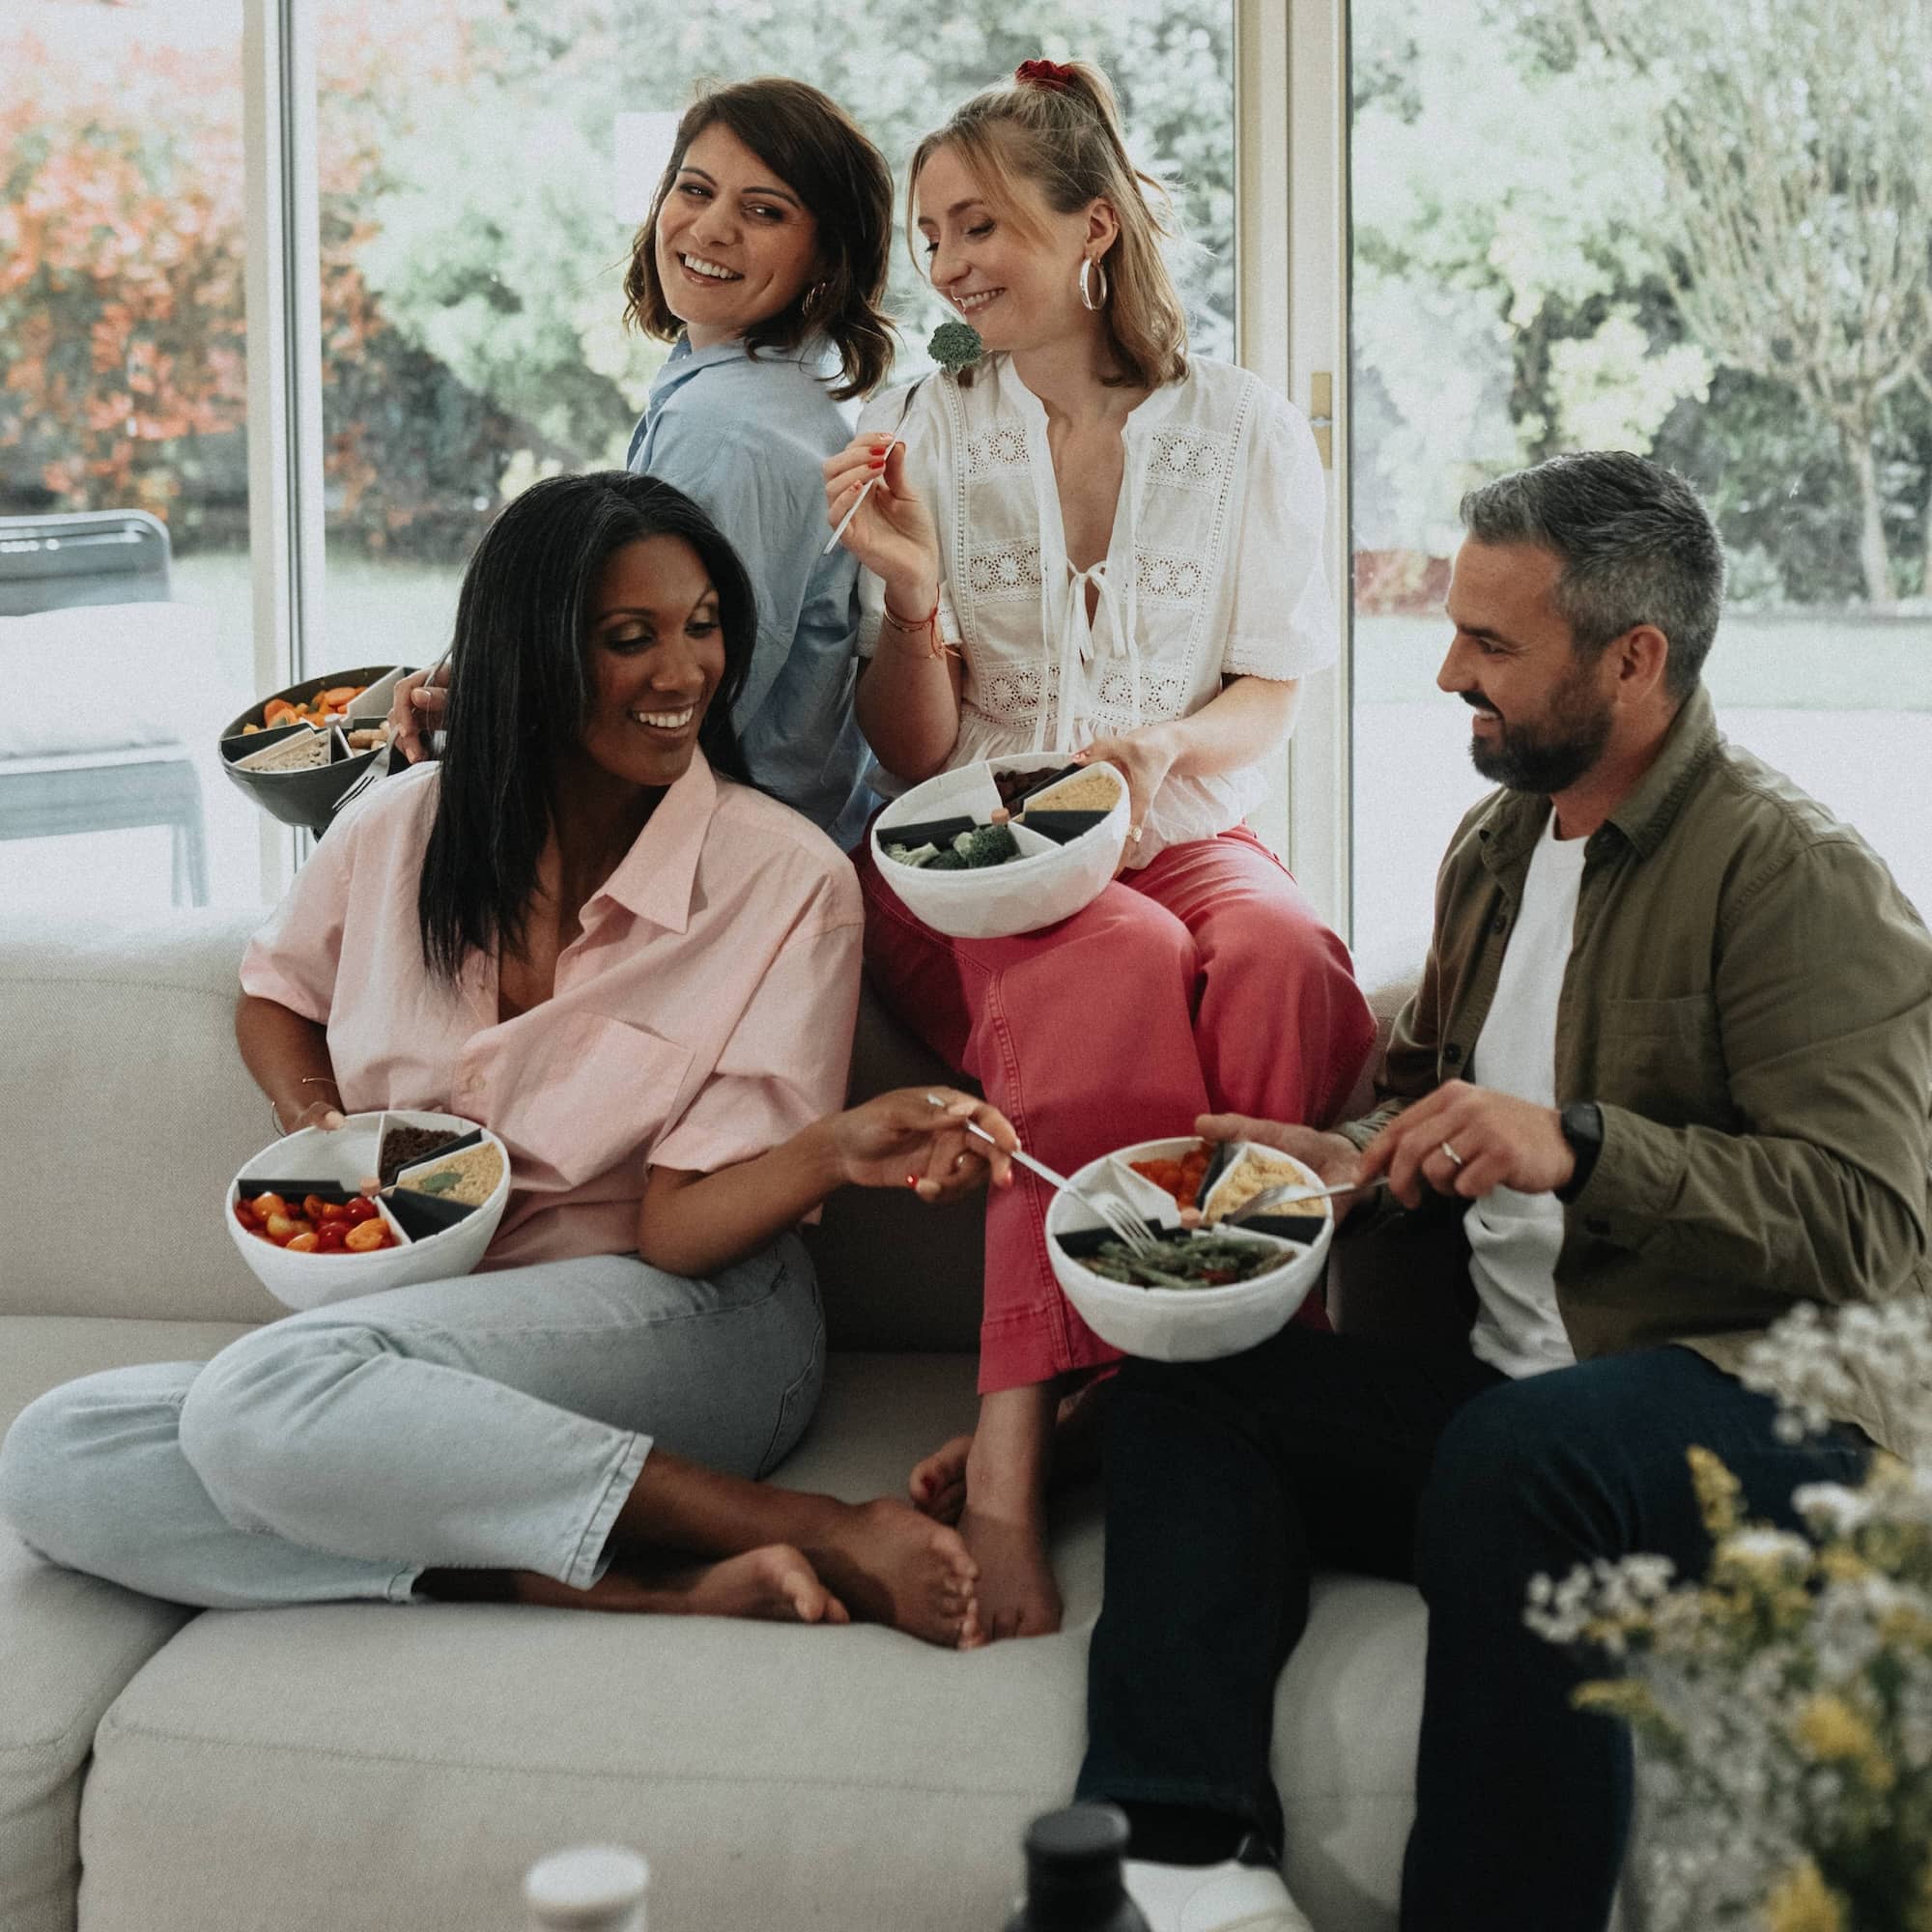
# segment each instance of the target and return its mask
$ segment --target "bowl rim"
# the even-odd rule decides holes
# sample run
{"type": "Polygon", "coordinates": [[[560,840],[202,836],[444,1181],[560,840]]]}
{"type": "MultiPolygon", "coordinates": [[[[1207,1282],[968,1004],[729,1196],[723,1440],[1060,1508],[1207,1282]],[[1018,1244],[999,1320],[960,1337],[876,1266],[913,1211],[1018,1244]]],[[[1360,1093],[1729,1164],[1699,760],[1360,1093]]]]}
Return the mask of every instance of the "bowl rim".
{"type": "MultiPolygon", "coordinates": [[[[479,1216],[506,1202],[513,1176],[509,1149],[486,1124],[437,1109],[421,1108],[382,1108],[361,1111],[345,1117],[345,1123],[395,1114],[419,1115],[445,1122],[461,1122],[467,1129],[478,1130],[503,1153],[504,1173],[489,1198],[472,1211],[479,1216]]],[[[411,1237],[366,1254],[290,1250],[272,1242],[266,1244],[296,1264],[326,1262],[353,1264],[374,1263],[400,1252],[407,1253],[425,1249],[446,1236],[463,1233],[472,1224],[468,1219],[420,1239],[411,1237]]],[[[239,1169],[229,1183],[224,1204],[224,1218],[237,1241],[255,1239],[252,1232],[242,1225],[233,1212],[243,1172],[272,1150],[315,1128],[304,1128],[272,1141],[239,1169]]]]}

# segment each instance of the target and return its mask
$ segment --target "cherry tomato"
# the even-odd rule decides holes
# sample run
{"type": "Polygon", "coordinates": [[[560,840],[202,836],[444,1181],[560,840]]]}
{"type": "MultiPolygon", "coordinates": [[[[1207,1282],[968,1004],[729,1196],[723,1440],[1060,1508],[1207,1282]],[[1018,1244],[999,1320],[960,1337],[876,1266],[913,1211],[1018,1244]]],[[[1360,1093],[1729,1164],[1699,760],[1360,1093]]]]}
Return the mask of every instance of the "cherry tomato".
{"type": "Polygon", "coordinates": [[[359,1194],[345,1205],[345,1217],[352,1222],[362,1223],[379,1216],[379,1211],[374,1202],[359,1194]]]}
{"type": "Polygon", "coordinates": [[[315,1230],[318,1250],[324,1252],[338,1252],[344,1249],[351,1224],[338,1217],[318,1222],[315,1230]]]}
{"type": "Polygon", "coordinates": [[[350,1229],[345,1238],[345,1246],[353,1252],[372,1252],[389,1245],[389,1231],[385,1222],[377,1219],[363,1219],[350,1229]]]}
{"type": "Polygon", "coordinates": [[[309,1223],[301,1217],[280,1212],[267,1217],[266,1228],[270,1237],[283,1244],[295,1236],[312,1231],[309,1223]]]}
{"type": "Polygon", "coordinates": [[[319,1246],[318,1235],[313,1230],[293,1236],[284,1245],[287,1252],[315,1252],[319,1246]]]}
{"type": "Polygon", "coordinates": [[[326,1202],[317,1195],[310,1193],[304,1197],[301,1212],[313,1223],[325,1217],[331,1204],[326,1202]]]}
{"type": "Polygon", "coordinates": [[[261,1225],[259,1218],[254,1212],[246,1201],[237,1200],[234,1210],[237,1218],[243,1227],[253,1232],[259,1232],[261,1225]]]}
{"type": "Polygon", "coordinates": [[[342,1221],[348,1216],[348,1209],[346,1204],[331,1202],[323,1202],[320,1207],[319,1221],[342,1221]]]}
{"type": "Polygon", "coordinates": [[[272,1192],[266,1192],[252,1199],[248,1205],[259,1218],[266,1223],[270,1215],[287,1213],[287,1206],[282,1197],[272,1192]]]}

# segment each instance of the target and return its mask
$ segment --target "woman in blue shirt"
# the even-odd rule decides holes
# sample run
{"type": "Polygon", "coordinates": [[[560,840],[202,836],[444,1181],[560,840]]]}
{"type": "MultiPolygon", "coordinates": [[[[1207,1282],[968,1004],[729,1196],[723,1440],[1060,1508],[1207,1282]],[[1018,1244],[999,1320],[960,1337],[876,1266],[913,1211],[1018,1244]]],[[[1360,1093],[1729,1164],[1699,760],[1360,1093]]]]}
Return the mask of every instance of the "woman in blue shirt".
{"type": "MultiPolygon", "coordinates": [[[[632,439],[626,467],[671,483],[704,508],[732,543],[753,582],[757,610],[756,645],[731,718],[753,781],[810,818],[847,851],[857,845],[876,800],[868,783],[873,762],[853,714],[858,564],[842,546],[825,554],[823,463],[851,440],[858,400],[879,385],[892,359],[889,325],[882,311],[892,235],[892,177],[878,150],[833,100],[806,83],[770,76],[707,92],[686,111],[625,279],[628,323],[673,345],[632,439]]],[[[392,713],[412,757],[442,696],[412,679],[392,713]]]]}

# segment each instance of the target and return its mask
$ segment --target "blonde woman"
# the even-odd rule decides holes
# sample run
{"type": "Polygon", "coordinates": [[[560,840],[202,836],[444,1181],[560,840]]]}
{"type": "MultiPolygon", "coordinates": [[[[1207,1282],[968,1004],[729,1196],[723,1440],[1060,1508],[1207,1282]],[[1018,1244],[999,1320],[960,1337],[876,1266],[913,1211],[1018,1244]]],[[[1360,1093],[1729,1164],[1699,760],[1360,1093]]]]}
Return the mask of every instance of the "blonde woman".
{"type": "MultiPolygon", "coordinates": [[[[984,341],[981,362],[876,400],[854,440],[826,466],[828,512],[835,524],[877,476],[843,539],[862,563],[858,718],[888,777],[901,787],[972,761],[1047,747],[1111,760],[1128,776],[1132,832],[1122,877],[1080,916],[1017,939],[964,943],[931,931],[906,911],[861,852],[868,967],[886,998],[954,1066],[976,1078],[1028,1144],[1063,1171],[1126,1142],[1182,1131],[1214,1111],[1322,1123],[1345,1100],[1374,1037],[1346,950],[1242,821],[1265,794],[1293,722],[1299,678],[1333,662],[1335,627],[1320,563],[1325,490],[1309,429],[1294,409],[1240,369],[1189,355],[1149,179],[1128,160],[1112,88],[1094,67],[1028,61],[1009,84],[979,94],[917,149],[908,177],[910,220],[935,288],[984,341]]],[[[1112,1357],[1060,1296],[1042,1245],[1043,1192],[1028,1179],[989,1204],[979,1427],[912,1472],[914,1501],[958,1520],[980,1567],[980,1623],[995,1637],[1056,1630],[1062,1607],[1044,1547],[1044,1496],[1058,1400],[1112,1357]]]]}

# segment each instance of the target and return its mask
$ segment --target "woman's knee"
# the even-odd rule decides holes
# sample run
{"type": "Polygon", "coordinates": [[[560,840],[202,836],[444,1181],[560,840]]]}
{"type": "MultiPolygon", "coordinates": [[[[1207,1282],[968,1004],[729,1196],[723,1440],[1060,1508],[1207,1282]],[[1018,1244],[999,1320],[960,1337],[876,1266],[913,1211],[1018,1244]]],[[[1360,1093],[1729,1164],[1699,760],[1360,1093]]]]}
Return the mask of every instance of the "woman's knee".
{"type": "Polygon", "coordinates": [[[113,1534],[116,1518],[140,1486],[133,1463],[157,1428],[164,1434],[180,1386],[194,1375],[196,1365],[181,1364],[107,1371],[60,1385],[26,1406],[0,1440],[0,1515],[34,1550],[62,1564],[86,1570],[96,1536],[113,1534]]]}
{"type": "Polygon", "coordinates": [[[181,1405],[180,1451],[224,1516],[242,1527],[272,1527],[279,1497],[311,1492],[314,1482],[313,1445],[305,1439],[303,1422],[344,1378],[384,1351],[376,1331],[360,1324],[327,1327],[277,1321],[235,1342],[203,1368],[181,1405]]]}

